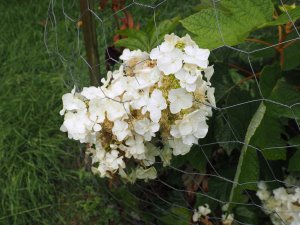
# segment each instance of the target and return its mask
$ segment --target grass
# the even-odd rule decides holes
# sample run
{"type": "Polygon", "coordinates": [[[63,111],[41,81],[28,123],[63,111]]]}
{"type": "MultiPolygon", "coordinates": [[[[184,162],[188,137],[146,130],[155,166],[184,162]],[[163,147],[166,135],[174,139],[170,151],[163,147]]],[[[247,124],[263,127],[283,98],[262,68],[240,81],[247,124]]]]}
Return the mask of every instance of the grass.
{"type": "Polygon", "coordinates": [[[0,113],[1,117],[0,124],[0,224],[13,224],[17,225],[30,224],[86,224],[93,221],[99,224],[107,224],[107,220],[111,218],[114,214],[112,210],[100,211],[109,199],[100,192],[100,183],[88,173],[84,172],[80,156],[80,146],[74,142],[68,140],[65,135],[58,130],[62,120],[58,113],[61,107],[61,95],[68,90],[65,87],[65,69],[59,60],[50,60],[43,42],[43,35],[44,29],[41,24],[46,16],[48,2],[33,0],[28,2],[12,1],[0,3],[0,8],[7,10],[2,15],[0,30],[1,35],[0,48],[0,113]],[[102,216],[96,216],[95,211],[101,212],[102,216]]]}
{"type": "MultiPolygon", "coordinates": [[[[36,0],[22,1],[13,0],[0,2],[0,8],[5,10],[1,13],[0,30],[0,169],[0,225],[46,224],[109,224],[109,220],[121,225],[115,201],[104,192],[102,182],[83,169],[83,156],[79,154],[84,146],[80,146],[75,142],[68,140],[64,134],[59,131],[59,127],[62,121],[58,113],[61,107],[61,95],[69,90],[73,85],[82,86],[88,83],[87,68],[80,56],[84,55],[84,49],[81,36],[77,37],[77,29],[71,21],[65,21],[59,1],[55,4],[54,11],[58,23],[54,25],[54,16],[48,23],[46,42],[51,52],[50,56],[46,50],[44,40],[44,25],[49,2],[36,0]]],[[[137,7],[132,10],[138,21],[143,19],[147,10],[150,16],[154,14],[146,8],[137,7]]],[[[76,1],[65,1],[65,11],[76,17],[76,1]]],[[[166,5],[161,15],[167,19],[167,10],[170,18],[178,12],[170,10],[176,2],[170,0],[171,4],[166,5]]],[[[108,37],[113,34],[112,21],[108,20],[104,23],[108,37]]],[[[99,36],[100,42],[103,46],[103,37],[99,36]]],[[[100,58],[104,61],[104,50],[100,58]]]]}

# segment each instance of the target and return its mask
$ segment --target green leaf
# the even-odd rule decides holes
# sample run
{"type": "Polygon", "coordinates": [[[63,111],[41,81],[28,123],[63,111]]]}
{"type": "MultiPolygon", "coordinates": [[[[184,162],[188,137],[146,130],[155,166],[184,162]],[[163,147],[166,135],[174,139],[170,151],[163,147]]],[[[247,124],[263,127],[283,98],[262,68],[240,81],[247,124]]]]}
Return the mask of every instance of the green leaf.
{"type": "Polygon", "coordinates": [[[222,0],[216,8],[205,9],[195,14],[188,17],[181,21],[182,25],[189,31],[195,34],[194,40],[198,43],[200,47],[212,49],[221,46],[225,44],[230,45],[236,45],[244,41],[244,39],[248,37],[249,33],[263,24],[271,21],[274,8],[272,2],[269,0],[222,0]]]}
{"type": "Polygon", "coordinates": [[[215,88],[215,94],[216,102],[218,102],[231,91],[235,84],[232,80],[230,76],[228,76],[229,70],[228,71],[228,66],[224,64],[216,63],[214,66],[215,73],[214,74],[212,77],[212,81],[213,85],[215,88]]]}
{"type": "Polygon", "coordinates": [[[150,50],[157,46],[157,45],[161,43],[165,35],[172,32],[176,27],[178,25],[179,17],[176,17],[170,20],[166,20],[159,23],[156,28],[154,23],[149,23],[147,27],[146,27],[142,30],[129,29],[121,30],[117,31],[116,33],[127,37],[116,42],[116,46],[128,48],[131,50],[135,50],[140,49],[140,50],[150,52],[150,50]]]}
{"type": "Polygon", "coordinates": [[[284,128],[277,117],[275,117],[269,116],[268,108],[265,114],[265,115],[256,131],[256,132],[251,141],[251,145],[252,145],[260,149],[261,149],[263,156],[268,160],[285,160],[286,158],[286,146],[285,148],[286,142],[281,138],[281,134],[284,132],[284,128]],[[282,147],[279,146],[284,146],[282,147]]]}
{"type": "Polygon", "coordinates": [[[143,51],[148,51],[149,49],[149,42],[147,34],[142,31],[138,30],[128,29],[124,30],[123,30],[116,32],[119,34],[125,36],[127,36],[127,38],[121,39],[115,43],[116,46],[125,47],[131,49],[129,50],[134,50],[139,49],[143,51]]]}
{"type": "MultiPolygon", "coordinates": [[[[226,151],[229,156],[236,147],[240,149],[241,145],[240,143],[236,142],[236,137],[239,141],[243,141],[246,134],[247,129],[252,117],[254,114],[258,106],[258,102],[254,102],[248,104],[238,105],[234,107],[224,110],[225,113],[222,114],[222,111],[218,114],[214,130],[215,130],[215,137],[217,141],[221,143],[220,146],[226,151]]],[[[249,90],[243,90],[239,87],[234,88],[227,96],[226,105],[234,105],[238,104],[242,102],[248,102],[254,99],[250,95],[249,90]]]]}
{"type": "Polygon", "coordinates": [[[284,78],[282,78],[278,80],[269,97],[267,98],[271,100],[272,101],[266,101],[266,105],[270,111],[271,114],[278,117],[282,117],[294,119],[299,119],[300,117],[300,107],[296,107],[290,108],[293,104],[298,103],[300,102],[300,96],[299,92],[296,87],[292,86],[293,85],[288,84],[284,78]]]}
{"type": "Polygon", "coordinates": [[[179,20],[179,17],[175,17],[174,19],[162,21],[158,25],[156,29],[154,25],[150,33],[150,37],[149,42],[150,50],[154,48],[160,44],[162,42],[165,35],[173,32],[178,24],[179,20]]]}
{"type": "Polygon", "coordinates": [[[258,224],[258,220],[256,212],[254,211],[254,207],[244,206],[237,206],[234,211],[235,219],[237,219],[239,221],[243,221],[243,223],[252,224],[258,224]]]}
{"type": "Polygon", "coordinates": [[[195,206],[199,206],[201,205],[208,204],[209,205],[211,210],[215,211],[220,204],[220,202],[228,202],[228,199],[232,185],[232,183],[227,181],[228,180],[232,180],[234,176],[234,172],[235,172],[233,167],[228,167],[227,163],[225,167],[224,165],[220,170],[220,174],[219,172],[220,177],[211,177],[208,181],[208,192],[205,193],[199,192],[196,195],[196,201],[195,206]],[[220,201],[216,201],[217,198],[220,201]]]}
{"type": "MultiPolygon", "coordinates": [[[[281,120],[278,118],[282,115],[274,115],[273,111],[274,105],[267,101],[265,104],[267,108],[265,115],[261,122],[261,123],[251,141],[251,145],[253,145],[262,150],[263,156],[268,160],[282,160],[286,159],[286,143],[281,137],[282,134],[285,133],[284,129],[284,125],[281,121],[287,123],[287,120],[281,120]],[[281,148],[277,147],[284,146],[281,148]]],[[[277,86],[278,82],[280,82],[281,74],[281,69],[279,63],[274,64],[269,66],[264,67],[261,73],[259,84],[262,93],[265,98],[270,99],[278,89],[277,86]]]]}
{"type": "Polygon", "coordinates": [[[192,149],[188,155],[188,160],[193,168],[197,169],[200,173],[205,173],[206,169],[207,161],[206,156],[209,156],[210,154],[210,150],[206,150],[205,155],[204,155],[203,151],[204,151],[200,146],[196,145],[194,145],[192,149]]]}
{"type": "Polygon", "coordinates": [[[287,48],[284,49],[284,63],[283,70],[286,71],[291,70],[299,66],[300,64],[300,40],[297,40],[296,43],[295,43],[291,45],[287,48]]]}
{"type": "MultiPolygon", "coordinates": [[[[259,174],[259,167],[257,155],[255,149],[249,147],[250,142],[261,122],[264,116],[266,111],[266,107],[263,102],[262,102],[252,118],[247,130],[244,142],[244,145],[241,152],[234,180],[233,186],[231,190],[229,202],[241,202],[245,201],[245,196],[242,195],[242,191],[246,189],[256,190],[256,184],[259,174]]],[[[233,203],[229,205],[229,211],[234,207],[233,203]]]]}
{"type": "Polygon", "coordinates": [[[291,21],[288,15],[289,14],[293,22],[300,18],[300,7],[295,7],[294,9],[288,10],[288,14],[285,12],[282,13],[276,20],[272,21],[269,22],[262,25],[261,27],[272,26],[282,25],[287,23],[291,21]]]}
{"type": "Polygon", "coordinates": [[[193,145],[192,149],[191,150],[188,154],[181,156],[181,155],[174,158],[172,162],[172,165],[178,168],[179,167],[188,163],[195,169],[197,169],[199,172],[204,173],[206,170],[207,161],[206,156],[210,157],[209,156],[211,152],[211,150],[210,149],[206,149],[205,154],[205,156],[201,148],[197,145],[193,145]]]}
{"type": "Polygon", "coordinates": [[[269,65],[264,67],[261,73],[259,84],[260,88],[262,93],[265,98],[269,96],[272,92],[273,88],[276,84],[278,80],[281,76],[281,69],[279,64],[277,63],[274,64],[269,66],[269,65]]]}
{"type": "Polygon", "coordinates": [[[288,168],[289,172],[300,171],[300,135],[299,135],[295,137],[291,139],[290,139],[288,143],[292,146],[295,146],[296,150],[294,154],[292,156],[289,161],[288,168]]]}
{"type": "Polygon", "coordinates": [[[190,223],[191,213],[188,208],[180,207],[175,207],[175,206],[170,209],[170,214],[169,212],[166,216],[162,216],[160,220],[164,223],[162,224],[171,225],[175,225],[173,224],[182,225],[189,225],[190,223]]]}

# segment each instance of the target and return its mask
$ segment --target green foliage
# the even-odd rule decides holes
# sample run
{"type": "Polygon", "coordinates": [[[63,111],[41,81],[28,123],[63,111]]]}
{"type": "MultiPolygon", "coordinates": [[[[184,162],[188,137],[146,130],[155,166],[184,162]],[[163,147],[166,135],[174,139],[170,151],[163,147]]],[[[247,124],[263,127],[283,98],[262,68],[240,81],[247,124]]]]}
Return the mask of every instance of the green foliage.
{"type": "MultiPolygon", "coordinates": [[[[249,146],[250,142],[261,122],[265,114],[266,110],[266,106],[262,103],[261,103],[251,120],[246,133],[244,143],[238,163],[233,185],[230,196],[229,201],[235,203],[244,202],[245,198],[242,194],[243,189],[247,189],[256,190],[256,186],[255,182],[257,181],[259,175],[258,170],[259,172],[259,167],[257,155],[256,150],[249,146]]],[[[229,211],[232,207],[232,204],[230,204],[229,211]]]]}
{"type": "Polygon", "coordinates": [[[287,71],[287,70],[291,70],[299,66],[300,64],[300,59],[299,61],[300,55],[300,40],[298,40],[290,47],[285,49],[284,52],[284,56],[285,62],[284,67],[283,69],[287,71]]]}
{"type": "Polygon", "coordinates": [[[300,141],[300,137],[299,135],[289,140],[289,144],[292,146],[295,146],[295,150],[296,149],[289,161],[288,168],[289,171],[292,172],[299,172],[300,170],[300,141]]]}
{"type": "Polygon", "coordinates": [[[276,19],[277,20],[271,21],[262,25],[261,27],[271,26],[282,25],[287,23],[291,21],[291,19],[294,23],[299,17],[300,19],[300,7],[297,6],[297,7],[289,9],[288,10],[288,14],[284,12],[286,11],[286,9],[282,9],[283,13],[276,19]],[[287,15],[289,14],[289,16],[287,15]]]}
{"type": "MultiPolygon", "coordinates": [[[[203,48],[213,49],[225,44],[230,46],[240,44],[248,37],[250,33],[258,29],[270,26],[285,24],[291,20],[284,11],[275,21],[272,18],[274,7],[271,0],[267,0],[263,1],[259,0],[225,0],[213,5],[205,4],[205,7],[200,7],[200,11],[182,20],[181,21],[182,25],[190,32],[195,35],[194,40],[203,48]]],[[[293,21],[296,21],[300,16],[300,12],[299,7],[297,7],[288,11],[293,21]]]]}
{"type": "MultiPolygon", "coordinates": [[[[6,10],[1,13],[2,19],[0,29],[1,34],[0,41],[0,116],[0,183],[1,187],[0,194],[0,224],[20,225],[33,224],[88,224],[93,223],[106,225],[108,220],[118,222],[117,211],[110,199],[105,196],[99,188],[101,184],[92,176],[87,176],[86,171],[82,176],[77,172],[83,165],[80,159],[80,146],[74,142],[68,140],[64,134],[59,131],[61,119],[58,113],[61,108],[61,95],[67,91],[63,84],[70,79],[65,79],[65,71],[58,56],[52,61],[47,52],[43,42],[44,26],[39,24],[43,21],[49,2],[32,0],[27,2],[12,1],[0,3],[0,8],[6,10]]],[[[70,50],[70,46],[76,46],[76,40],[70,43],[68,38],[70,33],[66,32],[66,27],[62,23],[57,27],[57,32],[65,33],[65,39],[60,40],[59,44],[70,50]]],[[[79,62],[76,69],[71,70],[74,76],[76,70],[81,68],[79,62]]],[[[86,67],[81,73],[87,74],[86,67]]],[[[61,52],[65,51],[60,47],[61,52]]],[[[48,38],[53,38],[49,34],[48,38]]]]}
{"type": "MultiPolygon", "coordinates": [[[[82,42],[77,43],[77,30],[72,22],[65,20],[60,4],[55,4],[57,20],[56,29],[50,27],[46,37],[54,60],[50,60],[46,52],[43,41],[44,28],[41,24],[48,6],[47,2],[32,0],[28,2],[9,1],[0,3],[0,8],[5,8],[1,25],[0,49],[1,53],[0,82],[0,181],[0,224],[20,225],[25,224],[152,224],[190,224],[193,208],[208,203],[213,211],[211,216],[220,217],[222,202],[254,203],[260,204],[255,196],[256,182],[261,179],[265,180],[284,179],[282,168],[287,168],[289,172],[300,172],[299,131],[294,119],[300,121],[299,68],[299,52],[300,42],[296,41],[284,50],[284,61],[281,67],[277,50],[270,48],[251,54],[250,58],[260,89],[250,71],[248,55],[224,48],[212,52],[210,62],[215,65],[215,73],[212,79],[219,110],[215,110],[209,122],[209,134],[185,156],[179,156],[173,159],[172,165],[181,171],[165,168],[159,169],[159,181],[129,185],[123,185],[118,181],[109,188],[105,183],[84,170],[80,152],[84,147],[69,141],[59,130],[61,120],[58,113],[61,107],[61,96],[65,91],[64,83],[84,85],[87,81],[87,70],[79,55],[84,52],[84,46],[82,42]],[[184,183],[183,173],[189,182],[189,186],[184,183]],[[232,64],[238,65],[242,70],[237,67],[232,68],[232,64]],[[13,16],[18,11],[18,20],[13,16]],[[66,69],[72,76],[66,75],[66,69]]],[[[196,7],[199,12],[182,20],[183,26],[194,35],[200,47],[216,48],[223,44],[219,29],[227,45],[240,44],[239,48],[249,51],[262,47],[261,44],[243,42],[249,35],[273,43],[278,41],[276,25],[288,23],[289,19],[280,5],[273,4],[269,1],[231,0],[216,1],[216,11],[212,2],[207,0],[196,7]],[[277,19],[272,19],[274,8],[281,13],[277,19]],[[217,12],[220,28],[216,21],[217,12]]],[[[191,15],[191,9],[199,1],[191,1],[190,6],[172,0],[168,0],[171,2],[157,18],[157,31],[152,21],[141,25],[141,30],[123,30],[117,32],[126,38],[118,41],[117,46],[148,51],[162,41],[164,35],[178,29],[178,15],[182,16],[181,11],[191,15]]],[[[236,219],[242,222],[252,224],[270,224],[269,218],[257,207],[253,207],[230,204],[236,219]]],[[[104,20],[104,26],[108,45],[112,44],[113,24],[112,20],[104,20]]],[[[148,15],[153,15],[153,11],[146,16],[140,7],[132,7],[134,18],[143,23],[148,15]]],[[[285,5],[294,22],[299,18],[299,7],[285,5]]],[[[77,12],[73,4],[65,2],[65,12],[76,18],[77,12]]],[[[105,51],[104,38],[99,35],[100,55],[103,62],[105,51]]],[[[281,183],[271,182],[270,187],[280,187],[281,183]]],[[[103,12],[104,17],[112,15],[110,11],[103,12]]],[[[287,39],[298,37],[293,32],[287,39]]]]}
{"type": "Polygon", "coordinates": [[[205,9],[181,21],[184,27],[189,31],[196,35],[195,39],[200,47],[212,49],[221,46],[225,44],[230,45],[235,45],[241,43],[249,34],[252,31],[261,25],[271,20],[273,11],[273,5],[270,0],[264,1],[256,0],[252,1],[248,0],[226,0],[219,3],[221,4],[213,8],[205,9]]]}
{"type": "Polygon", "coordinates": [[[163,224],[170,225],[176,224],[181,225],[187,225],[191,224],[189,222],[191,216],[191,212],[188,209],[180,207],[173,207],[170,209],[170,213],[162,217],[162,220],[163,224]],[[172,216],[172,214],[176,215],[176,217],[172,216]]]}
{"type": "MultiPolygon", "coordinates": [[[[293,87],[286,83],[286,82],[281,76],[280,66],[276,63],[272,65],[264,67],[261,73],[259,85],[262,94],[264,98],[272,100],[270,103],[267,99],[265,103],[262,102],[252,118],[245,136],[244,146],[242,148],[235,178],[235,183],[254,182],[254,183],[258,180],[259,174],[259,165],[256,150],[247,146],[250,144],[261,151],[266,160],[286,160],[286,149],[284,146],[288,143],[280,137],[285,133],[284,131],[284,125],[287,124],[287,119],[280,120],[281,117],[286,118],[291,118],[290,109],[284,106],[280,105],[280,100],[284,100],[287,105],[289,105],[299,101],[299,95],[293,87]],[[268,134],[266,137],[266,131],[268,134]]],[[[255,185],[235,185],[234,183],[231,193],[230,201],[237,202],[245,200],[245,196],[242,195],[242,191],[246,189],[254,190],[256,189],[255,185]]]]}
{"type": "Polygon", "coordinates": [[[121,39],[117,42],[116,41],[116,46],[118,46],[128,48],[132,50],[141,49],[139,50],[150,52],[151,48],[152,49],[161,43],[164,37],[164,35],[173,32],[173,31],[177,25],[180,17],[176,17],[172,19],[160,22],[156,28],[156,24],[152,22],[149,23],[145,29],[139,30],[129,29],[123,30],[119,30],[117,33],[123,36],[127,36],[125,37],[127,38],[121,39]]]}

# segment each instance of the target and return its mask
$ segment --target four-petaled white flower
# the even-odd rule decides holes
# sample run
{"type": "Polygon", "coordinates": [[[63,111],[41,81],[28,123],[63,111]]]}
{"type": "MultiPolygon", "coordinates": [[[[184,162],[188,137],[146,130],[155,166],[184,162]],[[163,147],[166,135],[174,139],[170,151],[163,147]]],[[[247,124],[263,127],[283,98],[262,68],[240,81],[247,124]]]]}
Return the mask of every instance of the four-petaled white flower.
{"type": "Polygon", "coordinates": [[[134,122],[134,128],[135,132],[142,136],[143,136],[146,141],[150,141],[153,136],[154,138],[156,132],[159,130],[159,124],[157,123],[151,122],[149,119],[145,118],[142,120],[138,120],[134,122]]]}
{"type": "Polygon", "coordinates": [[[194,92],[196,88],[196,82],[198,78],[198,75],[196,74],[192,74],[189,72],[183,69],[182,68],[179,72],[175,73],[175,77],[179,80],[180,80],[180,85],[181,87],[186,89],[189,92],[194,92]]]}
{"type": "Polygon", "coordinates": [[[160,48],[163,46],[159,46],[151,51],[150,56],[151,59],[156,59],[158,68],[166,75],[173,74],[177,72],[182,68],[183,64],[182,59],[183,61],[183,52],[177,48],[173,48],[170,52],[170,49],[166,48],[160,48]]]}
{"type": "Polygon", "coordinates": [[[145,159],[145,147],[143,137],[139,135],[134,135],[136,136],[129,137],[126,141],[126,145],[128,145],[124,148],[122,149],[125,151],[127,159],[128,158],[130,158],[132,156],[137,159],[145,159]]]}
{"type": "Polygon", "coordinates": [[[105,95],[102,89],[98,87],[90,86],[92,87],[84,87],[81,93],[81,95],[90,100],[97,98],[99,99],[104,98],[105,98],[105,95]]]}
{"type": "Polygon", "coordinates": [[[115,122],[114,120],[114,125],[112,129],[113,134],[117,136],[118,141],[122,141],[128,136],[131,134],[130,130],[128,128],[128,123],[125,122],[120,120],[116,120],[115,122]]]}
{"type": "Polygon", "coordinates": [[[61,125],[61,130],[67,132],[68,132],[68,137],[75,140],[78,140],[83,143],[86,142],[86,139],[88,135],[88,130],[92,130],[93,123],[89,119],[86,114],[81,112],[79,113],[68,112],[65,114],[65,118],[62,127],[61,125]]]}
{"type": "Polygon", "coordinates": [[[208,59],[210,52],[208,49],[200,49],[199,47],[187,46],[184,48],[185,54],[183,55],[183,59],[185,63],[195,64],[201,68],[207,68],[208,66],[208,59]]]}
{"type": "Polygon", "coordinates": [[[163,96],[161,91],[157,89],[154,89],[148,102],[147,109],[150,113],[150,117],[153,122],[158,123],[161,117],[161,111],[167,108],[167,104],[165,99],[163,96]]]}
{"type": "Polygon", "coordinates": [[[174,89],[170,90],[168,95],[168,99],[170,102],[170,110],[172,114],[174,114],[178,113],[183,109],[187,109],[193,106],[193,95],[182,88],[177,88],[179,89],[174,89]]]}
{"type": "Polygon", "coordinates": [[[93,121],[98,123],[102,123],[105,119],[105,114],[106,108],[105,108],[107,101],[107,99],[103,99],[93,98],[89,103],[89,118],[93,121]]]}
{"type": "Polygon", "coordinates": [[[188,153],[190,150],[191,148],[192,147],[183,143],[181,138],[173,138],[175,139],[170,139],[169,142],[170,147],[173,149],[173,155],[175,156],[180,155],[184,155],[188,153]]]}
{"type": "Polygon", "coordinates": [[[171,129],[170,133],[173,137],[178,138],[182,138],[183,143],[190,146],[193,144],[197,144],[199,138],[201,138],[205,137],[208,131],[208,126],[206,122],[206,118],[207,112],[199,110],[198,110],[186,115],[185,115],[183,119],[181,120],[176,120],[174,125],[171,126],[171,129]]]}
{"type": "Polygon", "coordinates": [[[105,106],[108,120],[113,121],[114,121],[121,118],[128,115],[126,109],[125,104],[121,102],[118,100],[114,100],[108,99],[105,106]]]}
{"type": "Polygon", "coordinates": [[[74,111],[72,110],[81,111],[86,111],[86,106],[84,102],[80,99],[75,96],[75,86],[70,93],[64,94],[62,97],[63,104],[63,108],[60,112],[60,115],[64,115],[66,111],[74,111]]]}

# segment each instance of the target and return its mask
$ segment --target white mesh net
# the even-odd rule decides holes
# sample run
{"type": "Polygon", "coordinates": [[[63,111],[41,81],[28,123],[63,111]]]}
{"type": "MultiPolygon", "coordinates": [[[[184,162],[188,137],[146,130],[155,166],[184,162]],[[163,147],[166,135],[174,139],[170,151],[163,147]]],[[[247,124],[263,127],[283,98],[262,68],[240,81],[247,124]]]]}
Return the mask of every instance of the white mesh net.
{"type": "MultiPolygon", "coordinates": [[[[257,186],[260,180],[273,187],[298,188],[297,182],[286,179],[286,163],[280,158],[280,154],[298,148],[300,143],[279,141],[280,138],[287,140],[289,135],[294,136],[299,133],[300,129],[297,113],[300,108],[299,98],[284,99],[279,96],[269,98],[261,87],[262,68],[272,63],[264,55],[273,54],[276,48],[293,46],[299,43],[300,35],[298,26],[286,6],[295,2],[285,2],[281,0],[277,2],[290,21],[290,34],[283,38],[278,27],[271,27],[251,33],[247,39],[241,44],[233,46],[227,44],[222,25],[219,15],[221,0],[204,1],[211,6],[215,12],[216,29],[223,45],[211,51],[210,62],[215,65],[215,72],[212,82],[216,90],[216,105],[213,109],[214,118],[209,122],[209,131],[206,137],[200,140],[198,145],[194,145],[188,156],[182,156],[174,157],[170,166],[166,168],[160,167],[157,178],[148,182],[139,181],[133,184],[123,184],[117,179],[108,181],[109,185],[103,185],[103,189],[120,208],[120,215],[123,221],[129,224],[191,224],[193,215],[198,206],[208,204],[213,211],[200,219],[198,224],[222,224],[222,206],[231,205],[235,208],[233,221],[237,224],[267,224],[264,212],[268,212],[278,220],[278,224],[290,224],[281,216],[285,213],[275,208],[270,210],[267,204],[263,204],[256,195],[256,191],[249,187],[257,186]],[[271,127],[269,133],[262,133],[263,136],[256,138],[256,143],[261,143],[263,149],[251,144],[245,138],[251,118],[257,110],[261,103],[289,115],[286,134],[274,138],[271,127]],[[249,176],[249,180],[235,181],[235,172],[239,169],[238,162],[241,157],[243,149],[256,155],[244,160],[256,160],[264,176],[254,180],[249,176]],[[232,186],[243,187],[243,192],[247,200],[241,199],[230,201],[230,194],[232,186]],[[231,76],[232,80],[226,92],[218,92],[222,87],[225,76],[231,76]],[[274,156],[274,161],[269,156],[270,152],[278,152],[278,156],[274,156]],[[258,41],[267,35],[272,38],[268,41],[258,41]],[[221,127],[218,133],[214,130],[215,126],[221,127]],[[261,212],[254,216],[253,212],[261,212]]],[[[122,64],[119,59],[121,49],[114,46],[114,38],[123,38],[114,32],[123,26],[133,29],[139,27],[143,29],[150,21],[154,25],[156,36],[159,37],[158,23],[166,19],[171,19],[179,15],[184,18],[194,13],[194,8],[198,2],[193,0],[185,1],[168,0],[158,1],[104,1],[95,1],[93,7],[83,13],[90,13],[95,21],[99,56],[99,65],[90,65],[87,59],[82,28],[82,15],[79,10],[79,5],[77,1],[58,1],[50,0],[45,28],[44,41],[48,52],[54,60],[60,60],[66,69],[65,82],[69,90],[75,85],[78,91],[89,85],[88,68],[97,69],[102,76],[107,74],[107,70],[112,70],[117,68],[122,64]],[[60,33],[64,33],[62,39],[60,33]]],[[[272,126],[276,121],[264,117],[266,126],[272,126]]],[[[177,29],[179,35],[188,32],[183,29],[177,29]]],[[[250,21],[238,21],[242,24],[250,21]]],[[[291,208],[286,213],[293,213],[291,208]]],[[[295,213],[300,213],[295,207],[295,213]]]]}

